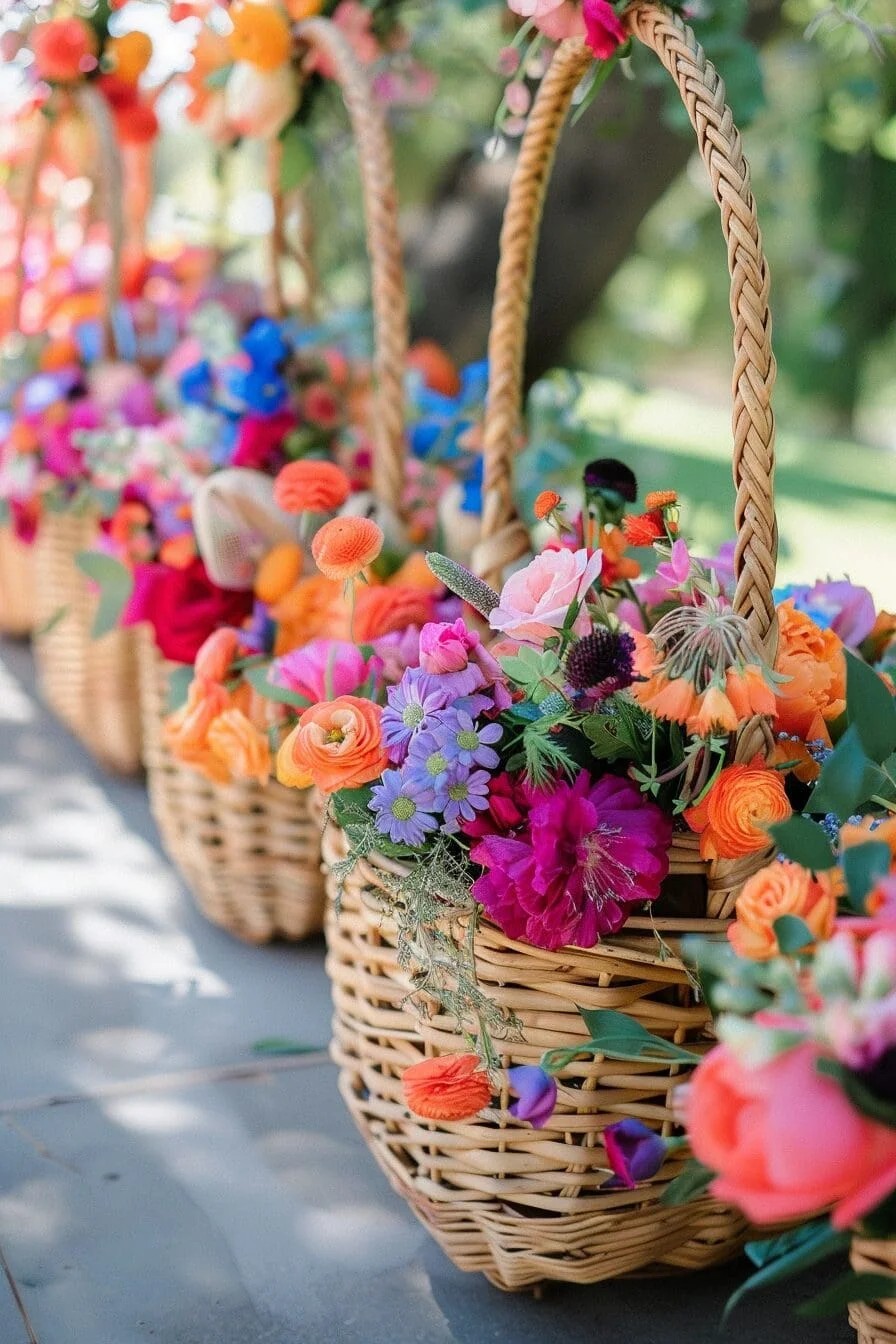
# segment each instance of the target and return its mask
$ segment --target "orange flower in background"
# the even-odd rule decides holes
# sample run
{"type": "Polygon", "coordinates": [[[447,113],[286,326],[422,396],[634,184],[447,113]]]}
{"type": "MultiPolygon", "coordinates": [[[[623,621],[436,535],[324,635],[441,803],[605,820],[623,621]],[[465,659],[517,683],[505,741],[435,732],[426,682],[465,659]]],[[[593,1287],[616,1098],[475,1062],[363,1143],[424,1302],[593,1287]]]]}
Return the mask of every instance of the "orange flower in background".
{"type": "Polygon", "coordinates": [[[400,631],[412,626],[422,626],[434,619],[433,591],[422,591],[416,588],[384,585],[363,588],[357,595],[352,631],[355,641],[365,642],[396,631],[400,631]]]}
{"type": "Polygon", "coordinates": [[[295,22],[300,22],[316,16],[321,13],[325,0],[285,0],[285,7],[291,19],[295,22]]]}
{"type": "Polygon", "coordinates": [[[299,460],[284,467],[276,477],[274,488],[275,503],[286,512],[296,514],[304,512],[327,513],[340,508],[347,500],[351,491],[350,481],[344,471],[332,462],[313,460],[299,460]]]}
{"type": "Polygon", "coordinates": [[[69,364],[79,362],[81,357],[79,348],[76,341],[71,336],[61,336],[50,342],[41,352],[39,362],[41,370],[48,372],[57,370],[69,364]]]}
{"type": "Polygon", "coordinates": [[[775,692],[765,679],[760,666],[748,664],[740,671],[729,667],[726,676],[725,692],[739,719],[744,722],[753,716],[766,716],[774,714],[776,706],[775,692]]]}
{"type": "Polygon", "coordinates": [[[115,74],[123,81],[129,84],[136,84],[149,65],[153,54],[152,40],[146,32],[133,31],[118,37],[112,37],[107,41],[104,51],[104,56],[109,58],[115,74]]]}
{"type": "Polygon", "coordinates": [[[779,770],[789,764],[789,770],[800,782],[808,784],[814,782],[820,774],[820,765],[813,757],[806,744],[797,740],[785,739],[777,742],[768,763],[779,770]]]}
{"type": "Polygon", "coordinates": [[[303,713],[298,724],[284,741],[277,755],[277,778],[285,786],[300,788],[316,785],[326,795],[341,789],[358,787],[377,778],[388,766],[388,757],[383,744],[381,726],[382,709],[370,701],[352,696],[342,696],[332,701],[312,706],[303,713]]]}
{"type": "Polygon", "coordinates": [[[867,660],[873,663],[879,662],[896,635],[896,614],[881,610],[877,615],[874,626],[861,647],[867,656],[867,660]]]}
{"type": "Polygon", "coordinates": [[[605,589],[611,588],[620,582],[636,578],[641,574],[641,567],[639,563],[625,554],[628,544],[625,533],[619,528],[605,526],[600,529],[598,547],[603,555],[603,563],[600,577],[601,587],[605,589]]]}
{"type": "Polygon", "coordinates": [[[629,545],[636,547],[651,547],[655,541],[666,538],[667,532],[667,526],[661,510],[655,510],[639,515],[626,515],[622,521],[622,527],[629,545]]]}
{"type": "Polygon", "coordinates": [[[693,714],[699,709],[699,699],[691,683],[683,678],[670,679],[663,674],[656,674],[645,682],[635,683],[630,690],[640,706],[656,717],[684,724],[688,722],[693,714]]]}
{"type": "Polygon", "coordinates": [[[320,528],[312,542],[312,554],[319,569],[324,576],[335,581],[344,581],[356,578],[375,560],[382,550],[384,534],[378,525],[370,518],[346,516],[332,519],[320,528]]]}
{"type": "Polygon", "coordinates": [[[190,533],[185,533],[169,538],[164,541],[160,549],[160,561],[174,569],[186,569],[197,556],[197,551],[194,536],[190,533]]]}
{"type": "Polygon", "coordinates": [[[34,56],[36,69],[42,78],[50,81],[67,82],[74,81],[95,68],[98,45],[94,30],[83,20],[75,16],[67,18],[59,18],[35,25],[30,37],[30,46],[34,56]]]}
{"type": "Polygon", "coordinates": [[[198,752],[204,751],[209,728],[216,717],[229,707],[229,696],[223,686],[194,678],[189,688],[186,703],[165,720],[163,731],[165,743],[178,759],[189,761],[198,752]]]}
{"type": "Polygon", "coordinates": [[[846,849],[870,841],[885,844],[889,847],[891,855],[891,866],[896,865],[896,816],[889,817],[871,830],[875,818],[868,816],[858,823],[847,823],[841,826],[839,836],[840,849],[846,849]]]}
{"type": "Polygon", "coordinates": [[[227,677],[240,645],[240,637],[237,630],[227,627],[223,627],[212,632],[199,649],[194,660],[194,675],[196,679],[211,683],[223,683],[227,677]]]}
{"type": "Polygon", "coordinates": [[[461,392],[461,381],[456,365],[444,349],[432,340],[419,340],[412,345],[407,354],[407,368],[418,371],[429,389],[447,397],[454,398],[461,392]]]}
{"type": "Polygon", "coordinates": [[[645,508],[648,513],[666,508],[677,504],[678,500],[677,492],[673,490],[666,490],[664,491],[655,491],[648,493],[645,499],[645,508]]]}
{"type": "Polygon", "coordinates": [[[226,711],[215,719],[208,731],[208,746],[232,778],[242,780],[253,780],[263,785],[268,783],[271,774],[272,758],[267,736],[258,730],[239,709],[234,708],[226,711]]]}
{"type": "Polygon", "coordinates": [[[775,732],[792,734],[805,741],[821,740],[830,745],[831,739],[827,725],[845,711],[846,665],[842,642],[832,630],[822,630],[804,613],[797,610],[789,599],[778,607],[779,639],[775,670],[787,679],[776,690],[775,732]]]}
{"type": "Polygon", "coordinates": [[[414,551],[407,557],[399,568],[386,580],[389,587],[413,588],[431,593],[442,593],[445,587],[429,568],[424,551],[414,551]]]}
{"type": "Polygon", "coordinates": [[[342,602],[340,585],[320,575],[315,575],[301,580],[282,598],[270,606],[270,613],[278,626],[274,653],[279,656],[321,635],[333,635],[334,623],[339,619],[344,607],[342,602]]]}
{"type": "Polygon", "coordinates": [[[272,548],[261,560],[256,574],[254,586],[255,596],[262,602],[269,605],[277,602],[287,594],[298,582],[301,577],[304,557],[301,547],[291,542],[282,542],[272,548]]]}
{"type": "Polygon", "coordinates": [[[408,1067],[402,1076],[402,1088],[409,1111],[423,1118],[442,1121],[459,1121],[471,1118],[490,1103],[493,1089],[488,1076],[482,1069],[478,1055],[466,1054],[424,1059],[408,1067]]]}
{"type": "Polygon", "coordinates": [[[533,511],[535,518],[540,521],[544,520],[562,504],[562,497],[553,490],[544,490],[538,494],[534,502],[533,511]]]}
{"type": "Polygon", "coordinates": [[[803,920],[817,940],[827,940],[833,935],[837,908],[836,888],[825,874],[816,876],[793,862],[775,862],[752,876],[744,886],[736,902],[734,923],[728,927],[727,936],[738,956],[754,960],[766,960],[778,955],[780,950],[774,930],[775,920],[790,914],[803,920]]]}
{"type": "Polygon", "coordinates": [[[765,828],[786,820],[792,815],[782,776],[762,763],[759,757],[751,765],[735,764],[723,769],[702,801],[684,812],[684,819],[689,827],[700,836],[700,854],[703,859],[731,859],[762,851],[771,844],[765,828]]]}
{"type": "Polygon", "coordinates": [[[273,71],[288,61],[291,53],[291,36],[288,23],[278,8],[270,5],[246,0],[229,11],[234,27],[228,39],[233,60],[246,62],[263,71],[273,71]]]}

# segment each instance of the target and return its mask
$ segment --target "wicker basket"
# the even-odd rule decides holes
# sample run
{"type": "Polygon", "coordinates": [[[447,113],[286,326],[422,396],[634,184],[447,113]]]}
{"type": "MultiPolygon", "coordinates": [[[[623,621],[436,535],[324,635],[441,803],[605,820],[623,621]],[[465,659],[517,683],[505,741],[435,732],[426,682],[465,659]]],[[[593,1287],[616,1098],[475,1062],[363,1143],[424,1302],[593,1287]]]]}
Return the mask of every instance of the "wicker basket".
{"type": "MultiPolygon", "coordinates": [[[[857,1331],[859,1344],[896,1344],[896,1299],[888,1299],[872,1303],[855,1303],[849,1307],[849,1321],[857,1331]]],[[[850,1258],[853,1269],[858,1272],[896,1275],[896,1240],[873,1240],[856,1237],[853,1241],[850,1258]]]]}
{"type": "Polygon", "coordinates": [[[50,513],[43,518],[35,548],[36,627],[34,637],[34,651],[40,689],[49,706],[100,763],[117,773],[132,774],[141,770],[141,736],[136,635],[132,629],[115,630],[96,641],[90,637],[98,602],[85,576],[75,564],[75,555],[96,543],[97,519],[93,513],[50,513]]]}
{"type": "Polygon", "coordinates": [[[139,632],[140,691],[144,723],[144,752],[151,806],[166,853],[184,877],[205,917],[246,941],[259,944],[278,938],[298,941],[320,932],[323,923],[324,889],[320,855],[322,821],[313,795],[289,790],[272,780],[265,788],[251,781],[221,786],[174,759],[162,741],[162,726],[168,707],[169,676],[174,665],[166,662],[157,651],[149,629],[139,632]]]}
{"type": "MultiPolygon", "coordinates": [[[[601,1189],[609,1171],[600,1136],[607,1123],[632,1115],[667,1133],[675,1123],[669,1095],[688,1070],[653,1064],[624,1064],[586,1057],[560,1074],[559,1103],[553,1120],[541,1131],[510,1119],[504,1094],[499,1107],[463,1124],[425,1123],[408,1116],[398,1081],[406,1066],[425,1056],[458,1051],[456,1025],[434,1006],[424,1019],[405,1006],[411,983],[397,959],[395,929],[381,910],[382,875],[396,867],[371,861],[357,865],[345,885],[339,911],[328,914],[329,970],[334,986],[334,1046],[343,1097],[381,1167],[458,1267],[481,1270],[500,1287],[516,1290],[548,1278],[586,1283],[627,1273],[705,1267],[735,1255],[746,1234],[743,1217],[705,1200],[677,1210],[658,1203],[676,1163],[633,1192],[601,1189]]],[[[484,920],[476,936],[475,959],[483,990],[521,1019],[524,1040],[507,1045],[503,1065],[536,1062],[544,1049],[586,1038],[578,1007],[625,1010],[653,1032],[697,1048],[710,1043],[708,1015],[675,951],[682,933],[722,931],[745,879],[768,860],[763,853],[735,863],[704,864],[694,835],[677,834],[672,848],[669,885],[686,876],[697,882],[697,919],[664,918],[662,896],[651,919],[631,919],[620,934],[589,950],[567,948],[551,953],[510,940],[484,920]]],[[[652,49],[675,80],[687,107],[720,209],[728,248],[735,333],[734,420],[738,584],[735,605],[749,620],[754,639],[772,652],[775,636],[772,590],[777,545],[772,493],[774,423],[769,404],[774,377],[766,269],[747,169],[720,80],[682,20],[651,4],[638,2],[624,15],[630,34],[652,49]]],[[[490,347],[491,379],[485,433],[484,528],[475,566],[496,586],[506,566],[527,552],[528,535],[513,510],[511,464],[520,437],[523,348],[538,228],[553,156],[574,90],[592,62],[583,42],[562,43],[541,86],[521,147],[505,218],[490,347]]],[[[741,733],[737,759],[749,759],[770,745],[768,725],[756,720],[741,733]]],[[[345,857],[346,837],[333,825],[325,833],[325,862],[345,857]]]]}
{"type": "Polygon", "coordinates": [[[0,526],[0,634],[21,638],[28,636],[35,627],[35,587],[33,547],[20,541],[9,526],[0,526]]]}

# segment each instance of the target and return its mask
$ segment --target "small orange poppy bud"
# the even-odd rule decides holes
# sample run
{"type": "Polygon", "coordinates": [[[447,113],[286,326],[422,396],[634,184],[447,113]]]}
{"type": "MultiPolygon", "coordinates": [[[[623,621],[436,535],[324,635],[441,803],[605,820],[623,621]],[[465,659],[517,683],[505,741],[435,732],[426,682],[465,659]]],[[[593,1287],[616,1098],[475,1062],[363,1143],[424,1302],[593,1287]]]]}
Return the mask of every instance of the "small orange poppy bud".
{"type": "Polygon", "coordinates": [[[492,1088],[487,1074],[481,1070],[481,1061],[475,1053],[424,1059],[406,1069],[402,1077],[402,1087],[408,1108],[417,1115],[427,1119],[447,1121],[459,1121],[472,1118],[490,1102],[492,1088]]]}
{"type": "Polygon", "coordinates": [[[675,505],[678,501],[677,493],[673,490],[667,490],[665,491],[656,491],[648,493],[645,500],[645,507],[648,512],[659,510],[675,505]]]}
{"type": "Polygon", "coordinates": [[[553,490],[544,490],[536,498],[533,508],[534,516],[539,520],[544,520],[562,504],[562,498],[553,490]]]}

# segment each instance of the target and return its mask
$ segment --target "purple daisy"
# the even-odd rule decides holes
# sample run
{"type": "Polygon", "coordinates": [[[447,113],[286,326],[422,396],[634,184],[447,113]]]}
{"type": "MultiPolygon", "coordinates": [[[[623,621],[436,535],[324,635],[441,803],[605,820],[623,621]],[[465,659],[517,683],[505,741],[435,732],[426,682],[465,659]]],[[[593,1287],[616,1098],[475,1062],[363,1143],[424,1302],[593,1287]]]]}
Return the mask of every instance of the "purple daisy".
{"type": "Polygon", "coordinates": [[[439,732],[440,725],[436,719],[435,726],[418,733],[412,738],[408,751],[405,768],[406,773],[415,779],[422,789],[436,790],[436,806],[440,811],[446,800],[444,788],[452,762],[445,750],[444,735],[439,732]]]}
{"type": "Polygon", "coordinates": [[[387,770],[382,777],[382,782],[373,788],[369,807],[375,816],[377,829],[396,843],[419,847],[424,844],[428,833],[438,828],[437,818],[427,809],[432,807],[434,798],[432,791],[422,790],[414,779],[397,770],[387,770]]]}
{"type": "Polygon", "coordinates": [[[384,743],[394,764],[402,764],[407,755],[410,742],[417,733],[430,725],[433,716],[447,705],[447,695],[438,683],[440,679],[417,668],[408,668],[397,685],[390,688],[387,694],[387,705],[384,709],[381,722],[384,743]]]}
{"type": "Polygon", "coordinates": [[[462,823],[473,821],[477,813],[486,810],[489,805],[489,789],[491,777],[486,770],[478,770],[470,772],[467,768],[455,766],[447,776],[442,791],[447,798],[443,808],[445,833],[456,833],[461,827],[462,823]]]}
{"type": "Polygon", "coordinates": [[[500,764],[500,758],[490,745],[502,739],[503,730],[498,723],[489,723],[478,727],[472,716],[462,709],[450,709],[438,715],[439,735],[444,741],[445,752],[453,762],[469,767],[477,765],[486,769],[494,769],[500,764]]]}

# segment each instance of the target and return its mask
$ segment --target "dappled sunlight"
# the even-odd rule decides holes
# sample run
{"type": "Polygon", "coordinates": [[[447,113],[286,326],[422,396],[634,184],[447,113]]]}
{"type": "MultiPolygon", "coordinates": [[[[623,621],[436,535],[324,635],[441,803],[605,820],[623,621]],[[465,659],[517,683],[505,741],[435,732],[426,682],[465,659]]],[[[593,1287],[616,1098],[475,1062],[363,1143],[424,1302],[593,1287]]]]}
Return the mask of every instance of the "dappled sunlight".
{"type": "Polygon", "coordinates": [[[69,1227],[70,1217],[61,1190],[53,1180],[48,1177],[23,1180],[18,1184],[4,1189],[0,1196],[0,1240],[14,1233],[17,1242],[32,1253],[61,1239],[69,1227]]]}
{"type": "Polygon", "coordinates": [[[200,964],[192,940],[185,934],[173,928],[164,933],[158,926],[139,928],[129,916],[116,917],[111,911],[89,908],[73,910],[70,915],[70,926],[74,942],[84,950],[114,966],[118,975],[126,980],[147,984],[186,985],[203,995],[221,996],[229,993],[229,987],[216,975],[200,964]]]}
{"type": "Polygon", "coordinates": [[[378,1273],[397,1268],[412,1258],[426,1237],[425,1230],[405,1217],[400,1208],[377,1204],[331,1202],[327,1207],[305,1210],[298,1215],[296,1222],[297,1232],[304,1254],[320,1262],[330,1262],[336,1267],[348,1262],[364,1273],[378,1273]]]}
{"type": "Polygon", "coordinates": [[[171,1135],[201,1131],[207,1117],[203,1111],[183,1096],[139,1094],[107,1102],[103,1108],[106,1115],[124,1129],[141,1134],[152,1135],[171,1135]]]}
{"type": "Polygon", "coordinates": [[[34,721],[37,713],[36,706],[24,693],[4,666],[0,662],[0,722],[4,721],[19,724],[26,724],[34,721]]]}

